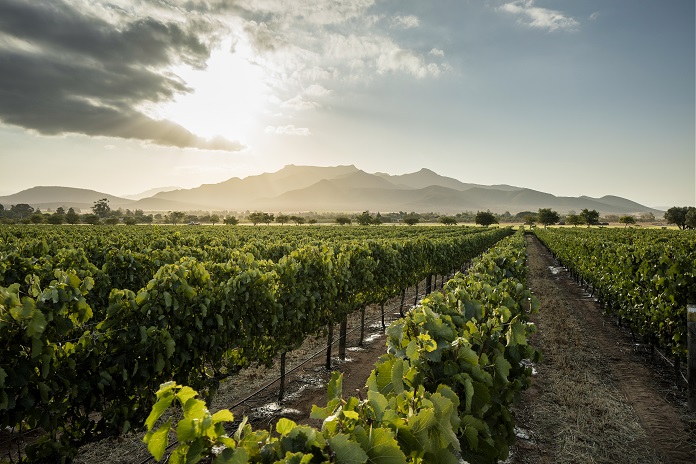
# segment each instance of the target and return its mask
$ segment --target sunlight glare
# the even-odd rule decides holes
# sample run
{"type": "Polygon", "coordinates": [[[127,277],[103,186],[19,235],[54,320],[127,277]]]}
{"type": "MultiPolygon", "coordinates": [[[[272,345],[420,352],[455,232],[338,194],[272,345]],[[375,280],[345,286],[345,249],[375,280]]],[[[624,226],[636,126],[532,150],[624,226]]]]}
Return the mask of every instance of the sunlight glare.
{"type": "Polygon", "coordinates": [[[262,68],[251,63],[239,46],[235,52],[230,52],[230,43],[226,42],[212,52],[206,69],[198,70],[185,66],[178,67],[172,70],[194,91],[188,94],[178,96],[175,100],[154,110],[157,117],[169,119],[181,125],[197,135],[205,137],[219,136],[244,141],[248,135],[259,123],[258,118],[265,110],[265,105],[268,100],[264,72],[262,68]]]}

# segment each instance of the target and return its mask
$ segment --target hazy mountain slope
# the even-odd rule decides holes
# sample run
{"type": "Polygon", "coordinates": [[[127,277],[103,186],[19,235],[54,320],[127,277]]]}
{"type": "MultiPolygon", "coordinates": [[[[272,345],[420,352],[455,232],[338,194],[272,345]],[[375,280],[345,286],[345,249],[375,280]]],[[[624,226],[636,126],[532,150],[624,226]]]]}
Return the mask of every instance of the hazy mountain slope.
{"type": "Polygon", "coordinates": [[[241,178],[235,177],[217,184],[205,184],[197,188],[176,190],[172,192],[165,192],[157,194],[155,198],[198,204],[205,204],[224,209],[239,209],[244,210],[253,208],[256,200],[274,197],[289,191],[304,188],[328,178],[334,178],[359,171],[353,166],[320,167],[288,165],[279,171],[241,178]]]}
{"type": "Polygon", "coordinates": [[[148,198],[153,196],[161,192],[167,192],[175,190],[181,189],[181,187],[175,186],[169,186],[167,187],[162,187],[154,188],[135,194],[121,195],[122,198],[124,198],[136,201],[144,198],[148,198]]]}
{"type": "Polygon", "coordinates": [[[0,197],[0,203],[7,206],[19,204],[28,204],[34,207],[47,208],[55,208],[62,206],[66,209],[71,207],[83,209],[92,207],[95,202],[103,198],[107,199],[111,207],[126,207],[134,201],[104,193],[92,190],[68,187],[54,186],[37,186],[8,196],[0,197]]]}
{"type": "Polygon", "coordinates": [[[513,214],[523,211],[536,211],[540,208],[551,208],[563,214],[572,210],[578,212],[585,208],[594,209],[603,214],[621,214],[659,211],[620,197],[608,195],[600,198],[582,197],[558,197],[548,193],[506,185],[487,186],[461,182],[426,169],[413,173],[395,176],[383,173],[370,174],[351,166],[321,167],[288,165],[279,171],[241,178],[236,177],[217,184],[206,184],[199,187],[157,193],[153,196],[134,201],[90,190],[61,187],[38,187],[0,198],[0,203],[7,205],[24,203],[44,208],[61,206],[88,209],[100,198],[107,198],[113,209],[120,207],[150,211],[228,210],[233,211],[260,210],[275,212],[314,211],[396,211],[437,212],[449,214],[465,211],[489,210],[498,213],[508,211],[513,214]]]}
{"type": "Polygon", "coordinates": [[[396,185],[401,185],[416,189],[420,189],[435,185],[446,187],[456,190],[466,190],[476,186],[476,184],[470,184],[462,182],[456,179],[440,175],[426,168],[423,168],[417,172],[400,175],[391,175],[380,173],[378,175],[396,185]]]}
{"type": "Polygon", "coordinates": [[[582,199],[587,199],[600,202],[600,203],[616,207],[626,211],[626,212],[639,211],[643,211],[646,207],[636,202],[621,197],[610,195],[606,195],[600,198],[595,198],[584,196],[578,197],[582,199]]]}

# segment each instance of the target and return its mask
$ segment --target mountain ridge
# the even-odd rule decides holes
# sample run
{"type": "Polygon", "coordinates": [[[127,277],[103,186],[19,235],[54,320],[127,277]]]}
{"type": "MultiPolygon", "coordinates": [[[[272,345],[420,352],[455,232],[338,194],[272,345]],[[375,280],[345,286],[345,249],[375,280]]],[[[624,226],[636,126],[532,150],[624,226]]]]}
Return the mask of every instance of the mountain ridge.
{"type": "Polygon", "coordinates": [[[136,200],[116,196],[87,189],[39,186],[1,197],[0,203],[8,207],[12,204],[27,203],[35,207],[48,208],[65,207],[90,208],[98,199],[107,198],[112,208],[141,209],[147,211],[227,210],[232,211],[260,210],[271,211],[404,211],[454,213],[465,211],[488,210],[498,213],[508,212],[535,211],[541,208],[551,208],[562,213],[584,209],[595,209],[603,214],[623,214],[661,211],[615,195],[607,195],[597,198],[587,196],[563,197],[527,188],[502,184],[486,185],[463,182],[457,179],[441,175],[427,168],[408,174],[368,173],[352,165],[328,166],[304,166],[290,164],[277,171],[240,178],[236,176],[216,184],[204,184],[196,188],[171,190],[153,189],[154,195],[136,200]]]}

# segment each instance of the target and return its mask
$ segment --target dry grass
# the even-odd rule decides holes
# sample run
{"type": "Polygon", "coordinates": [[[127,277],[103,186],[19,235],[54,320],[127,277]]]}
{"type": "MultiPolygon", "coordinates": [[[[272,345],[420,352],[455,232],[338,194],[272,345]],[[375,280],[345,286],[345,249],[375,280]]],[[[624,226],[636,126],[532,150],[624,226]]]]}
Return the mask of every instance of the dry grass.
{"type": "Polygon", "coordinates": [[[548,269],[548,265],[530,253],[530,284],[534,292],[542,301],[542,309],[535,319],[538,329],[532,343],[542,351],[544,359],[536,368],[535,387],[530,393],[534,397],[523,400],[518,414],[523,425],[531,430],[532,449],[519,454],[514,462],[557,463],[596,463],[657,464],[663,462],[652,447],[632,408],[628,404],[618,388],[604,357],[590,334],[584,332],[576,317],[577,305],[559,292],[548,269]]]}

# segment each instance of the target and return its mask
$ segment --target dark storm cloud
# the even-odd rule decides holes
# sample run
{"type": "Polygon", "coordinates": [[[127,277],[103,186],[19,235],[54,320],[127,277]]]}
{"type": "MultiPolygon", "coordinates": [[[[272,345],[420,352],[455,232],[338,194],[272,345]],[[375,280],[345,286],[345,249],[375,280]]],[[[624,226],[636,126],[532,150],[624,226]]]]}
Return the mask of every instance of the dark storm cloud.
{"type": "Polygon", "coordinates": [[[0,5],[0,118],[3,122],[46,134],[78,133],[97,136],[110,136],[151,141],[160,145],[222,150],[240,150],[241,144],[221,139],[206,141],[173,122],[153,120],[136,108],[142,104],[168,101],[178,94],[189,90],[177,76],[161,72],[166,66],[183,62],[202,69],[210,53],[209,47],[193,32],[178,24],[163,22],[151,17],[140,18],[116,26],[94,16],[90,16],[59,0],[46,0],[27,2],[23,0],[4,0],[0,5]]]}

